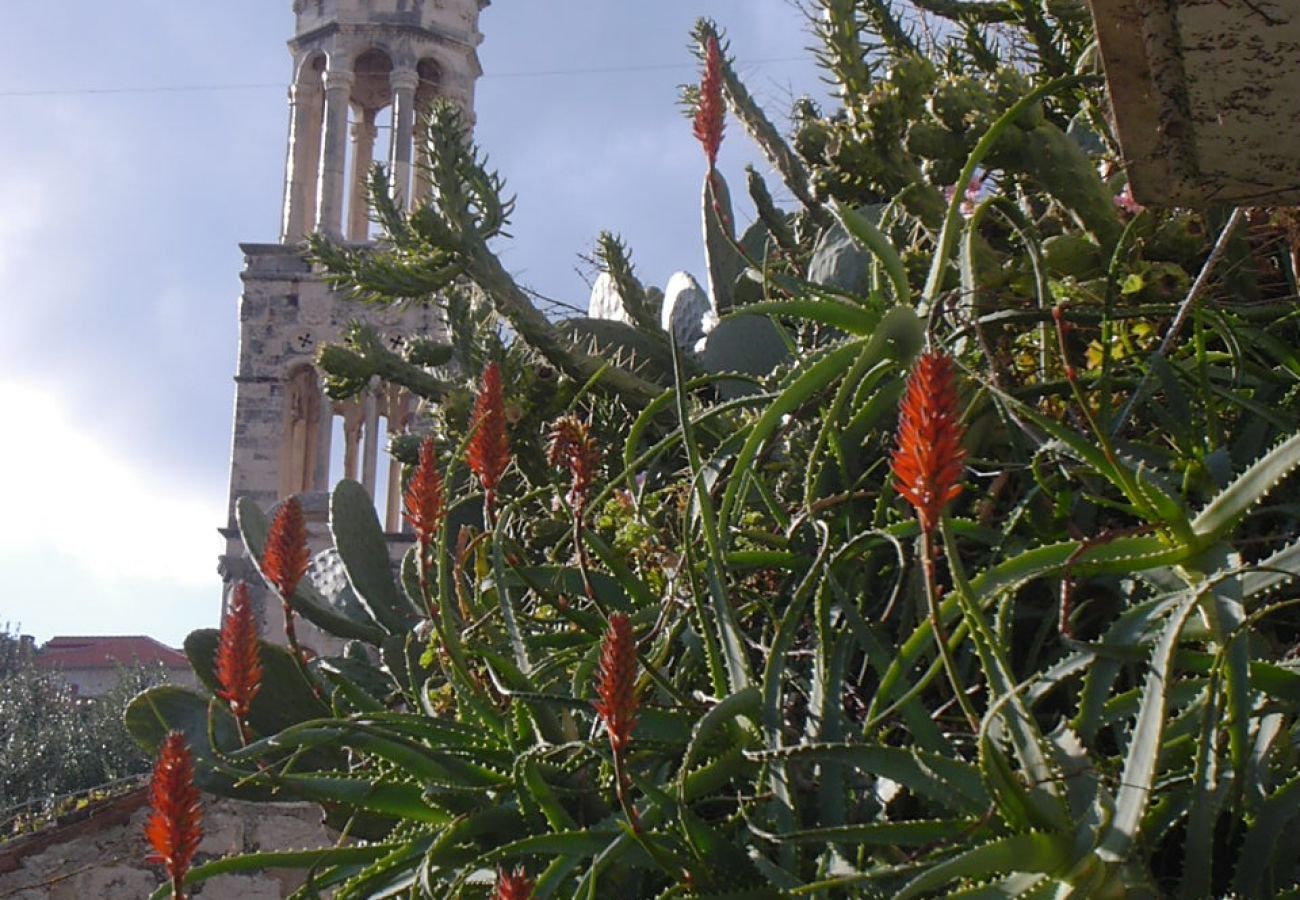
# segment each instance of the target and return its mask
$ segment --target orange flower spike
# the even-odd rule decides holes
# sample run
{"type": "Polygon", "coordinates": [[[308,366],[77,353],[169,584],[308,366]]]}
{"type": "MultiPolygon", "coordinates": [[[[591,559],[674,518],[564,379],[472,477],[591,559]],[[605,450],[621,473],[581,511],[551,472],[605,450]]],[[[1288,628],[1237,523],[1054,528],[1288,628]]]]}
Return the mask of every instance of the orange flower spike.
{"type": "Polygon", "coordinates": [[[190,751],[183,735],[173,731],[164,740],[153,772],[150,789],[152,813],[146,824],[146,836],[153,852],[148,861],[162,863],[171,883],[173,900],[184,900],[182,884],[202,836],[200,796],[193,784],[193,763],[190,751]]]}
{"type": "Polygon", "coordinates": [[[284,602],[288,604],[307,570],[310,554],[307,543],[306,525],[302,510],[296,498],[290,497],[280,506],[270,525],[263,560],[262,570],[268,580],[284,602]]]}
{"type": "Polygon", "coordinates": [[[433,437],[427,437],[420,446],[419,461],[408,482],[404,498],[404,512],[416,534],[422,549],[426,554],[436,538],[444,513],[444,483],[438,467],[433,437]]]}
{"type": "Polygon", "coordinates": [[[253,616],[249,589],[245,583],[239,582],[235,585],[230,606],[223,617],[215,663],[216,677],[220,688],[216,695],[227,702],[238,723],[243,741],[247,745],[250,737],[247,722],[252,702],[260,690],[263,671],[258,648],[257,629],[253,616]]]}
{"type": "Polygon", "coordinates": [[[722,57],[717,37],[711,34],[706,42],[704,72],[700,83],[698,99],[694,119],[694,134],[704,148],[710,171],[714,169],[723,135],[725,120],[725,106],[723,95],[722,57]]]}
{"type": "Polygon", "coordinates": [[[467,460],[471,470],[479,480],[485,495],[485,506],[490,510],[494,506],[496,490],[510,461],[510,447],[504,409],[504,400],[499,363],[491,362],[484,371],[471,422],[472,435],[467,448],[467,460]]]}
{"type": "Polygon", "coordinates": [[[928,534],[937,526],[946,506],[960,495],[965,453],[960,444],[964,431],[958,416],[954,366],[951,358],[939,352],[927,352],[918,358],[907,383],[905,395],[901,404],[896,449],[891,460],[897,492],[914,507],[922,530],[928,534]]]}
{"type": "Polygon", "coordinates": [[[616,756],[621,754],[630,742],[632,732],[636,724],[636,713],[639,703],[636,687],[637,662],[635,641],[628,615],[620,613],[611,614],[603,641],[596,689],[599,699],[593,704],[607,731],[612,749],[616,756]]]}
{"type": "Polygon", "coordinates": [[[572,483],[569,500],[576,510],[583,507],[591,487],[599,460],[599,452],[586,424],[574,416],[566,416],[553,423],[548,450],[548,460],[551,466],[566,468],[571,476],[572,483]]]}
{"type": "Polygon", "coordinates": [[[517,867],[511,872],[499,871],[495,890],[492,900],[531,900],[535,883],[527,877],[526,870],[522,867],[517,867]]]}

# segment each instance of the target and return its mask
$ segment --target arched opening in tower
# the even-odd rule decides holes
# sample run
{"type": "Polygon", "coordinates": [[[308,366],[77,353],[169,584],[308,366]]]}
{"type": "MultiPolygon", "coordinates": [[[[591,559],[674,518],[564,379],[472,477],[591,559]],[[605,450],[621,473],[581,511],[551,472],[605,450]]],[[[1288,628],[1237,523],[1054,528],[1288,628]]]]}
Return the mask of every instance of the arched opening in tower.
{"type": "Polygon", "coordinates": [[[392,135],[392,93],[391,76],[394,64],[386,51],[372,47],[358,56],[353,68],[354,78],[350,100],[350,117],[347,168],[351,183],[345,214],[347,240],[363,243],[371,239],[372,218],[369,197],[370,172],[376,162],[387,163],[389,154],[379,138],[381,134],[392,135]]]}

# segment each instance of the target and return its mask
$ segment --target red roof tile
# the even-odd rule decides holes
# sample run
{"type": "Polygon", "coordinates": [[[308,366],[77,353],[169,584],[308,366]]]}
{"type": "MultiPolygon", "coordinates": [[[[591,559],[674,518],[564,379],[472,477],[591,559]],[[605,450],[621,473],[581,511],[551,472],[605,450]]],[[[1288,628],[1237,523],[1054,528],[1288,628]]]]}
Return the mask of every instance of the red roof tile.
{"type": "Polygon", "coordinates": [[[161,664],[168,668],[189,668],[187,659],[183,653],[146,636],[59,636],[52,639],[40,648],[36,657],[37,668],[56,670],[76,669],[113,668],[138,664],[151,665],[161,664]]]}

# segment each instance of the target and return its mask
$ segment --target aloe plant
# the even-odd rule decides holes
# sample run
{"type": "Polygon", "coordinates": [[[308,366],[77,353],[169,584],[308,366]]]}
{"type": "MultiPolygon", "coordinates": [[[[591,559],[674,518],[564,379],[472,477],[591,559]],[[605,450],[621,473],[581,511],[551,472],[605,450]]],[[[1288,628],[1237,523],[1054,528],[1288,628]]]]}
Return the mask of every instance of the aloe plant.
{"type": "MultiPolygon", "coordinates": [[[[1297,314],[1278,297],[1243,306],[1227,293],[1209,246],[1222,217],[1117,205],[1101,79],[1089,71],[1087,18],[1072,4],[917,2],[952,27],[930,47],[885,3],[817,0],[819,51],[843,107],[828,114],[801,102],[793,139],[782,138],[737,76],[711,21],[693,32],[702,59],[714,58],[704,137],[716,138],[720,100],[766,154],[797,207],[780,211],[761,179],[750,183],[762,228],[736,240],[706,140],[705,227],[715,299],[730,308],[698,357],[667,339],[619,241],[602,241],[602,260],[632,320],[605,331],[548,323],[486,248],[509,216],[498,182],[445,114],[429,124],[438,199],[408,216],[386,209],[387,244],[365,251],[313,245],[337,283],[375,301],[441,296],[452,322],[453,368],[444,353],[380,357],[363,339],[323,359],[339,390],[378,373],[438,403],[433,439],[407,455],[420,544],[394,573],[373,507],[360,485],[343,481],[331,496],[329,557],[345,578],[297,585],[288,607],[349,644],[341,654],[309,662],[261,642],[262,686],[239,721],[215,695],[158,687],[133,701],[127,724],[150,750],[177,729],[192,745],[196,781],[207,790],[255,799],[316,800],[354,845],[205,863],[187,883],[266,864],[308,871],[301,895],[483,897],[507,882],[538,897],[1278,896],[1300,889],[1294,830],[1298,815],[1300,540],[1297,314]],[[908,370],[941,352],[953,360],[942,419],[947,462],[965,458],[964,490],[936,507],[909,466],[890,462],[908,370]],[[487,452],[475,387],[486,368],[499,374],[514,415],[487,452]],[[855,250],[864,277],[853,284],[819,276],[828,245],[855,250]],[[927,513],[915,522],[900,496],[927,513]]],[[[185,646],[205,687],[216,692],[216,632],[200,631],[185,646]]],[[[263,559],[268,512],[241,502],[238,523],[251,556],[263,559]]],[[[924,391],[907,401],[913,442],[930,433],[924,391]]]]}

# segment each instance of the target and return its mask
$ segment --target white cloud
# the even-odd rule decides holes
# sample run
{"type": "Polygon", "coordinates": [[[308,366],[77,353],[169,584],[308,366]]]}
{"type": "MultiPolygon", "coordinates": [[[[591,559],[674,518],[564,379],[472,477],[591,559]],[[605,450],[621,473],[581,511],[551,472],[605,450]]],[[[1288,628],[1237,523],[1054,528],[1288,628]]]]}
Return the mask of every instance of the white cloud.
{"type": "Polygon", "coordinates": [[[0,406],[7,420],[6,439],[0,442],[0,470],[6,474],[6,487],[0,500],[0,545],[7,555],[41,556],[77,567],[105,586],[143,580],[156,587],[190,588],[211,585],[215,598],[217,589],[213,572],[219,544],[214,528],[221,520],[220,501],[183,485],[165,484],[104,443],[93,431],[71,417],[55,395],[11,381],[0,381],[0,406]]]}

